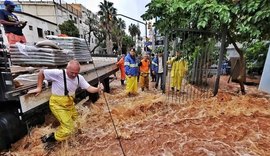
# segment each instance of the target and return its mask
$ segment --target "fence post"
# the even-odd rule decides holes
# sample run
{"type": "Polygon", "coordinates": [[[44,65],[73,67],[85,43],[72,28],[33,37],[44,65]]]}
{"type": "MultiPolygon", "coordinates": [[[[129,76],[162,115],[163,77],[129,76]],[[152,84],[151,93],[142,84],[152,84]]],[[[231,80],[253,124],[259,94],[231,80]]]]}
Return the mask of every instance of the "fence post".
{"type": "Polygon", "coordinates": [[[219,87],[220,77],[221,72],[222,64],[224,58],[225,46],[226,38],[226,34],[227,28],[226,30],[225,26],[222,26],[222,34],[221,43],[221,47],[219,57],[219,59],[217,73],[217,77],[215,83],[214,90],[213,94],[215,95],[213,96],[217,95],[219,87]]]}
{"type": "Polygon", "coordinates": [[[165,93],[166,87],[166,82],[167,68],[168,53],[168,33],[165,34],[164,43],[164,55],[163,57],[164,65],[163,69],[164,67],[163,76],[163,83],[162,85],[163,93],[165,93]]]}

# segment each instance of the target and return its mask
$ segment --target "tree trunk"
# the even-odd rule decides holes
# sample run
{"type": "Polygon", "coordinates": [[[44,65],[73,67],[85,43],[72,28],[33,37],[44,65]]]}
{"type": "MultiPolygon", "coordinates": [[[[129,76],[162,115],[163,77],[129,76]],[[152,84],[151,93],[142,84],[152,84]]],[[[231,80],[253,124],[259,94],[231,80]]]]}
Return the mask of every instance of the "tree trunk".
{"type": "Polygon", "coordinates": [[[110,41],[109,34],[106,34],[106,52],[107,54],[111,54],[110,43],[110,41]]]}
{"type": "Polygon", "coordinates": [[[122,54],[121,53],[121,49],[120,42],[118,42],[117,47],[118,45],[117,54],[118,55],[122,54]]]}
{"type": "Polygon", "coordinates": [[[123,54],[122,47],[122,41],[121,39],[119,47],[120,46],[119,48],[120,50],[120,54],[123,54]]]}
{"type": "Polygon", "coordinates": [[[245,62],[244,53],[240,50],[241,51],[240,53],[238,52],[240,56],[239,63],[240,61],[240,71],[239,71],[240,73],[238,78],[237,79],[239,82],[241,91],[243,95],[246,94],[244,85],[245,77],[245,62]]]}
{"type": "Polygon", "coordinates": [[[245,77],[245,62],[244,53],[237,45],[231,36],[229,32],[228,31],[228,36],[230,40],[230,41],[233,45],[235,49],[238,53],[240,57],[239,58],[239,64],[240,68],[239,75],[237,78],[237,82],[239,83],[241,92],[243,95],[246,94],[244,85],[245,77]]]}

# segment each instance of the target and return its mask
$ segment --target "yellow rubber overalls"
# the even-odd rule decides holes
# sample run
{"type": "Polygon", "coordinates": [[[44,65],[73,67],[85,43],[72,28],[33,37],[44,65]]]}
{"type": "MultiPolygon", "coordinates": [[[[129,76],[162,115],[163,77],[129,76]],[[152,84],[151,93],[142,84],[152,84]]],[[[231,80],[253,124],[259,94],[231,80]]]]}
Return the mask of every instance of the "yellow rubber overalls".
{"type": "Polygon", "coordinates": [[[175,57],[175,58],[172,59],[168,61],[168,64],[172,64],[171,75],[171,87],[176,88],[176,90],[180,90],[181,89],[182,81],[188,69],[188,67],[187,63],[184,59],[175,57]]]}

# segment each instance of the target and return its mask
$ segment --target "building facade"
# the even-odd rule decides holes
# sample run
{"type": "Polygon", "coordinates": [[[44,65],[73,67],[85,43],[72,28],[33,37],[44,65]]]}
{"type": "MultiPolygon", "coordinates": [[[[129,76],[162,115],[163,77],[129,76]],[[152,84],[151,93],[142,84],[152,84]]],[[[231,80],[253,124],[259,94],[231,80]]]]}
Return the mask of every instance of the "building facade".
{"type": "MultiPolygon", "coordinates": [[[[60,0],[34,1],[19,0],[15,1],[16,0],[12,1],[17,4],[15,9],[15,13],[21,21],[26,21],[28,22],[26,26],[23,31],[29,44],[39,41],[44,40],[47,35],[57,35],[62,34],[58,26],[64,22],[68,20],[74,20],[74,25],[78,28],[79,32],[79,37],[82,38],[86,37],[87,42],[90,43],[90,49],[96,46],[97,40],[91,32],[91,37],[87,36],[89,28],[85,23],[87,18],[87,14],[97,18],[92,12],[80,4],[69,4],[64,2],[60,0]]],[[[6,7],[3,4],[4,1],[1,1],[0,6],[2,9],[6,7]]],[[[97,48],[95,51],[97,54],[99,49],[97,48]]]]}

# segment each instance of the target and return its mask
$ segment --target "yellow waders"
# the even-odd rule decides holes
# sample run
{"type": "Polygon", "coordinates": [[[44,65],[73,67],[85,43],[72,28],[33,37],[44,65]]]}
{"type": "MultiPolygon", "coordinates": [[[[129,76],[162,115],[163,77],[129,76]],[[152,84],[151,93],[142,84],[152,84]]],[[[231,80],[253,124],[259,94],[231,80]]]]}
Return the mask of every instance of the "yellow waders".
{"type": "Polygon", "coordinates": [[[140,80],[139,80],[141,88],[145,88],[143,87],[148,88],[149,88],[149,73],[141,73],[140,76],[140,80]]]}
{"type": "Polygon", "coordinates": [[[138,89],[137,82],[137,76],[131,76],[130,79],[127,75],[126,79],[127,81],[126,88],[126,92],[129,93],[136,94],[138,89]]]}
{"type": "Polygon", "coordinates": [[[55,139],[58,141],[66,140],[75,130],[75,126],[74,121],[78,116],[78,114],[75,108],[73,100],[73,97],[69,96],[62,96],[52,95],[50,98],[50,104],[49,102],[50,109],[54,115],[60,123],[60,125],[55,133],[55,139]]]}
{"type": "Polygon", "coordinates": [[[183,80],[183,76],[175,75],[177,76],[172,77],[171,86],[172,87],[176,88],[176,90],[181,90],[182,80],[183,80]]]}

